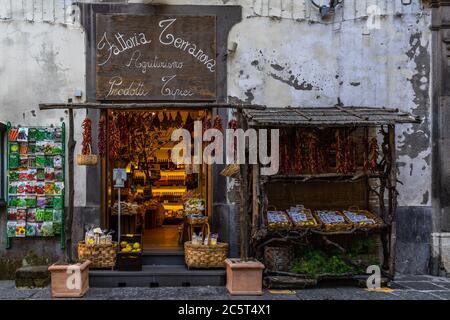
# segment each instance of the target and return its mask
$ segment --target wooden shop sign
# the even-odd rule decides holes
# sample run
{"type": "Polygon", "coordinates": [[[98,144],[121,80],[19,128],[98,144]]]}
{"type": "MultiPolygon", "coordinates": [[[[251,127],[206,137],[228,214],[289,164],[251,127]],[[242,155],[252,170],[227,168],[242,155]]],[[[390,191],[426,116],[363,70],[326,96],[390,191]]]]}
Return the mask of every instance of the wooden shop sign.
{"type": "Polygon", "coordinates": [[[96,18],[96,96],[98,100],[187,100],[214,101],[216,96],[216,16],[159,16],[98,14],[96,18]]]}

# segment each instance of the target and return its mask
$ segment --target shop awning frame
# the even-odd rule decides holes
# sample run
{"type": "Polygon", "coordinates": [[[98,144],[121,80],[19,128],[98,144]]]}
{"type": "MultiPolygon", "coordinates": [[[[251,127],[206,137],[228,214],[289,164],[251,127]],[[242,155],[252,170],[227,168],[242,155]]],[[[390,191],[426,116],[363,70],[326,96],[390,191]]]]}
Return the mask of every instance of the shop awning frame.
{"type": "Polygon", "coordinates": [[[227,109],[244,109],[265,110],[267,107],[263,105],[250,104],[215,103],[207,102],[203,103],[199,102],[170,102],[166,103],[160,102],[136,103],[96,103],[92,102],[76,103],[43,103],[39,104],[40,110],[69,109],[91,109],[104,110],[108,109],[131,110],[160,109],[170,109],[177,108],[198,109],[210,108],[227,109]]]}
{"type": "Polygon", "coordinates": [[[252,109],[244,110],[242,112],[247,121],[248,125],[252,127],[279,127],[300,126],[318,127],[357,126],[370,126],[391,125],[409,123],[420,123],[421,119],[408,113],[399,111],[398,109],[394,109],[374,107],[346,107],[336,106],[325,108],[295,108],[291,107],[281,108],[270,108],[251,110],[252,109]]]}

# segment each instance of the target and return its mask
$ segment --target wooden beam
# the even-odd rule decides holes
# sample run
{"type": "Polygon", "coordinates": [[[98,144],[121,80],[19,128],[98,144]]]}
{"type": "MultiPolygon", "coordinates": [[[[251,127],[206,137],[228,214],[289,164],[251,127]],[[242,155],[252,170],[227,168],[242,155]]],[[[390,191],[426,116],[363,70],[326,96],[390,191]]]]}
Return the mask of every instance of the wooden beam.
{"type": "Polygon", "coordinates": [[[252,109],[263,110],[267,107],[263,105],[241,104],[217,103],[206,102],[204,103],[194,103],[172,102],[165,103],[161,102],[137,103],[96,103],[87,102],[83,103],[43,103],[39,104],[40,110],[65,109],[110,109],[131,110],[154,109],[188,108],[197,109],[202,108],[217,108],[240,109],[252,109]]]}
{"type": "Polygon", "coordinates": [[[67,218],[65,223],[66,245],[66,261],[72,264],[73,260],[72,233],[73,218],[74,208],[74,153],[76,142],[74,139],[74,118],[73,111],[71,108],[69,111],[69,128],[68,151],[68,172],[69,184],[68,211],[67,218]]]}

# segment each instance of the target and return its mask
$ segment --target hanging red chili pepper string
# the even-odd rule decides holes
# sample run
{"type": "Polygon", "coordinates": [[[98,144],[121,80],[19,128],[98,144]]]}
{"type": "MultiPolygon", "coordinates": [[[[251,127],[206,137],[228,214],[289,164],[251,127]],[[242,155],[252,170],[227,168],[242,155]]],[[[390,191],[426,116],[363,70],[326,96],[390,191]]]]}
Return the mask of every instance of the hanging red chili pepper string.
{"type": "Polygon", "coordinates": [[[101,157],[105,157],[106,155],[106,119],[104,115],[102,115],[99,120],[98,129],[98,148],[99,156],[101,157]]]}
{"type": "Polygon", "coordinates": [[[91,153],[92,135],[91,137],[92,130],[91,125],[91,121],[87,116],[83,121],[82,125],[83,131],[82,150],[82,154],[84,155],[88,155],[91,153]]]}

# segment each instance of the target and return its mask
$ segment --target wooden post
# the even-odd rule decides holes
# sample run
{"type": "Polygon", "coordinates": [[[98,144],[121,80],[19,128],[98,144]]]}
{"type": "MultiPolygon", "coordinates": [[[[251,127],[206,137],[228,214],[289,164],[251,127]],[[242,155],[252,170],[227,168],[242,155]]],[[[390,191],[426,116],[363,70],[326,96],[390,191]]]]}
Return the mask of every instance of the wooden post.
{"type": "Polygon", "coordinates": [[[69,185],[68,187],[69,191],[68,208],[68,212],[66,221],[65,225],[66,245],[66,260],[71,263],[73,261],[72,246],[72,226],[73,222],[74,202],[74,153],[76,142],[74,139],[74,122],[73,109],[69,109],[69,128],[68,151],[68,171],[69,185]]]}
{"type": "Polygon", "coordinates": [[[390,162],[389,183],[389,218],[391,222],[390,237],[390,255],[389,268],[390,276],[394,278],[395,272],[396,244],[396,218],[397,196],[396,186],[397,178],[396,155],[395,130],[395,126],[391,125],[388,128],[389,150],[390,151],[389,158],[390,162]]]}
{"type": "MultiPolygon", "coordinates": [[[[245,164],[240,164],[240,256],[242,261],[248,261],[249,245],[249,227],[247,195],[248,187],[248,166],[245,164]]],[[[246,128],[246,124],[241,112],[238,112],[238,124],[245,132],[246,128]]]]}
{"type": "Polygon", "coordinates": [[[258,230],[259,210],[259,171],[260,169],[258,164],[253,164],[252,167],[252,219],[252,237],[256,234],[258,230]]]}

